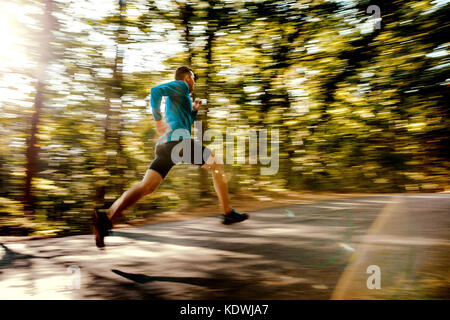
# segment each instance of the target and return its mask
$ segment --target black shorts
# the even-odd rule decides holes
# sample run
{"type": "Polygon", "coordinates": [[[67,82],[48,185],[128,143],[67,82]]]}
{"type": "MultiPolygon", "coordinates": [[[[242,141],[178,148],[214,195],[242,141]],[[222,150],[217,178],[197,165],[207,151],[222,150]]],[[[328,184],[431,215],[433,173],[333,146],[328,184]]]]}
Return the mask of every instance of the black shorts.
{"type": "Polygon", "coordinates": [[[148,169],[152,169],[158,172],[164,178],[173,166],[177,164],[191,164],[204,165],[212,152],[211,150],[193,139],[181,139],[183,140],[170,141],[157,146],[155,158],[149,166],[148,169]],[[178,145],[177,149],[175,149],[172,156],[173,149],[178,145]]]}

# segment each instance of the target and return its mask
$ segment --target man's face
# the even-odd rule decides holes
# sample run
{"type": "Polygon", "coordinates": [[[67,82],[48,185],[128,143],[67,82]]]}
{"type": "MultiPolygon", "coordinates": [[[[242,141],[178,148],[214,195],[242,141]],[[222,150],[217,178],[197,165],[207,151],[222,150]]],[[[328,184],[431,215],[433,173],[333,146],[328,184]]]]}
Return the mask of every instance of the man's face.
{"type": "Polygon", "coordinates": [[[195,88],[195,82],[194,73],[192,72],[190,72],[185,75],[184,80],[188,85],[190,92],[193,92],[195,88]]]}

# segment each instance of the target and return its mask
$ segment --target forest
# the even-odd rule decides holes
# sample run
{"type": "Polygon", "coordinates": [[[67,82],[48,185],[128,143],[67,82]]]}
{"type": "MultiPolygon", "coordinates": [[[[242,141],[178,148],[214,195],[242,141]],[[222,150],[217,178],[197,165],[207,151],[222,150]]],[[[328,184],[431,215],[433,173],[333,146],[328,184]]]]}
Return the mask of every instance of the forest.
{"type": "MultiPolygon", "coordinates": [[[[278,169],[275,174],[261,175],[262,162],[250,163],[246,147],[240,161],[225,164],[231,195],[246,192],[258,195],[268,195],[285,190],[316,192],[372,193],[439,192],[449,188],[450,149],[449,90],[450,79],[449,32],[450,3],[445,0],[421,1],[275,0],[1,0],[0,9],[0,235],[55,235],[89,231],[94,206],[109,205],[128,188],[142,179],[155,154],[155,144],[158,138],[149,100],[150,88],[173,80],[176,67],[189,65],[199,77],[193,97],[207,102],[197,116],[204,130],[213,129],[226,135],[228,128],[236,138],[252,130],[266,130],[271,140],[271,132],[277,131],[278,169]]],[[[180,208],[207,198],[216,198],[209,173],[195,165],[174,167],[156,193],[143,199],[127,215],[125,220],[142,219],[157,212],[180,208]]]]}

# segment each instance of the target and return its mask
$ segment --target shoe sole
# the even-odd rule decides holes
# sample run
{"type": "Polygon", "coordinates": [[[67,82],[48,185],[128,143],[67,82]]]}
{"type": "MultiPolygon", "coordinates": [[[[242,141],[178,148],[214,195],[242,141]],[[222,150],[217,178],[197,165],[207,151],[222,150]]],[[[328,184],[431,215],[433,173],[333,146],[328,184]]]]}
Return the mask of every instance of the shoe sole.
{"type": "Polygon", "coordinates": [[[248,219],[249,217],[247,214],[243,219],[239,220],[235,220],[225,219],[223,220],[222,224],[227,225],[233,224],[236,223],[242,222],[248,219]]]}
{"type": "Polygon", "coordinates": [[[105,246],[104,241],[104,237],[102,237],[99,233],[95,231],[95,242],[97,247],[100,248],[104,248],[105,246]]]}
{"type": "Polygon", "coordinates": [[[101,236],[98,230],[98,229],[94,223],[93,229],[92,227],[95,237],[95,243],[98,248],[102,248],[105,247],[104,241],[104,237],[101,236]]]}
{"type": "Polygon", "coordinates": [[[98,223],[99,218],[96,212],[94,212],[94,213],[93,231],[95,235],[95,243],[98,248],[104,248],[105,246],[104,241],[104,237],[106,236],[102,236],[97,225],[98,223]]]}

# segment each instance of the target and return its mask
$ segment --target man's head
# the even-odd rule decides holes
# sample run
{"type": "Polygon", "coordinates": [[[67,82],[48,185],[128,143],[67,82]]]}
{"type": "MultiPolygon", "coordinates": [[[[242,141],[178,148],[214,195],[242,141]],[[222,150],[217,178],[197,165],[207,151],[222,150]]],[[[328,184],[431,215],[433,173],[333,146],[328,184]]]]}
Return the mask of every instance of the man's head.
{"type": "Polygon", "coordinates": [[[193,91],[195,87],[195,82],[198,78],[198,76],[194,73],[192,69],[186,66],[182,66],[178,68],[177,69],[175,73],[175,80],[178,80],[185,81],[188,85],[190,92],[194,92],[193,91]]]}

